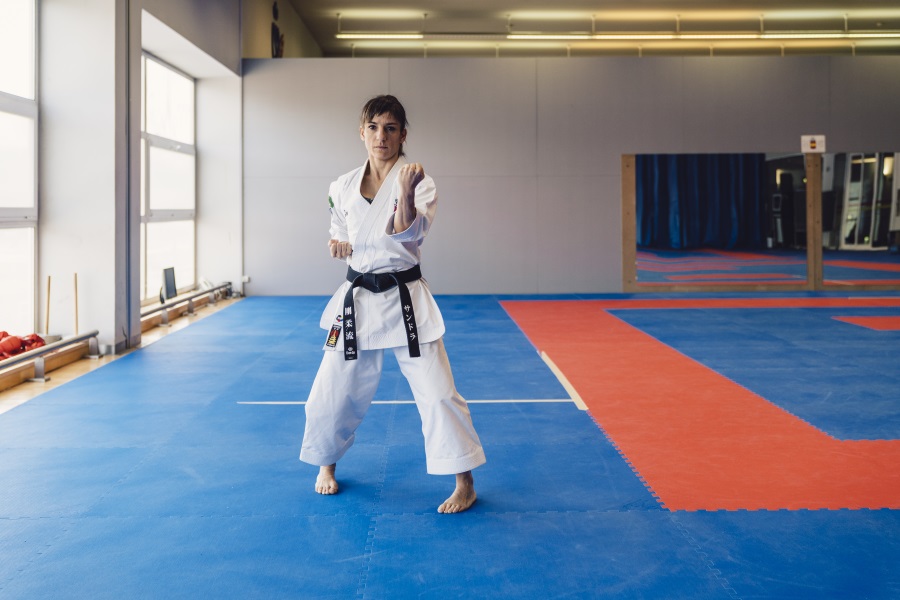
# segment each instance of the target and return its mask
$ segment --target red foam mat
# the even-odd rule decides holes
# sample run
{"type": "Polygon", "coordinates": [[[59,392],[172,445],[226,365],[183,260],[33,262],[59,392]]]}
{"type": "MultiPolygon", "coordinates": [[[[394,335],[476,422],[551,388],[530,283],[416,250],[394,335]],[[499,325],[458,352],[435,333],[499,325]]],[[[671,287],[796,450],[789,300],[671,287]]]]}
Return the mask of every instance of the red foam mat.
{"type": "MultiPolygon", "coordinates": [[[[779,273],[712,273],[708,274],[684,275],[675,275],[667,276],[667,279],[675,281],[710,280],[726,280],[730,279],[745,280],[772,279],[791,279],[796,281],[800,278],[789,274],[779,273]]],[[[801,279],[805,281],[805,278],[801,279]]]]}
{"type": "Polygon", "coordinates": [[[797,299],[756,299],[569,301],[514,301],[501,303],[537,348],[548,354],[581,396],[596,421],[668,510],[900,508],[900,440],[840,442],[699,363],[679,353],[609,313],[608,309],[641,308],[771,308],[828,306],[900,306],[900,299],[801,298],[797,299]]]}
{"type": "Polygon", "coordinates": [[[900,317],[882,316],[850,316],[846,317],[833,317],[837,320],[853,324],[877,331],[900,331],[900,317]]]}
{"type": "Polygon", "coordinates": [[[823,265],[828,266],[843,267],[850,268],[868,270],[896,272],[900,272],[900,264],[894,263],[883,263],[863,261],[841,260],[826,260],[823,265]]]}

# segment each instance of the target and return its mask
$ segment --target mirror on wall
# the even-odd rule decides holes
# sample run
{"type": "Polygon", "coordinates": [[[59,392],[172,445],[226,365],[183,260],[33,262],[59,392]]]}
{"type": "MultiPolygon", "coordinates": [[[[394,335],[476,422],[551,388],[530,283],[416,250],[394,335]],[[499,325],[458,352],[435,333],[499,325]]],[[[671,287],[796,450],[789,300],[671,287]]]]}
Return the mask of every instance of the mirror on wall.
{"type": "MultiPolygon", "coordinates": [[[[808,275],[813,259],[822,261],[823,288],[851,286],[900,287],[900,211],[897,180],[892,176],[898,153],[822,154],[821,197],[807,197],[806,156],[776,153],[635,155],[633,159],[634,237],[634,287],[644,290],[709,288],[740,290],[809,290],[808,275]],[[818,236],[808,235],[809,223],[821,224],[821,248],[807,249],[807,240],[818,240],[818,236]],[[809,219],[808,206],[821,213],[821,219],[809,219]]],[[[625,277],[627,290],[631,270],[626,264],[625,277]]]]}
{"type": "Polygon", "coordinates": [[[900,158],[900,153],[888,152],[860,152],[823,155],[822,217],[823,273],[825,286],[900,284],[900,206],[898,202],[899,179],[894,176],[895,165],[900,158]]]}
{"type": "Polygon", "coordinates": [[[756,289],[765,286],[801,286],[806,284],[806,204],[803,156],[754,154],[692,154],[636,155],[635,163],[636,283],[643,288],[687,287],[708,286],[756,289]]]}

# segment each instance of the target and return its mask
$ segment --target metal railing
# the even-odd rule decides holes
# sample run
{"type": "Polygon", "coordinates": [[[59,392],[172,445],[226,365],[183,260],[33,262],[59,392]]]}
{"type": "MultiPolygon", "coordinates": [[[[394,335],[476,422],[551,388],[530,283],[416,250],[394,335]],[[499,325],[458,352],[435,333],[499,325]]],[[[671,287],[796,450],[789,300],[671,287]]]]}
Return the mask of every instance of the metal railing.
{"type": "Polygon", "coordinates": [[[205,295],[209,295],[209,304],[216,304],[217,300],[216,296],[218,291],[227,289],[230,295],[232,287],[231,282],[227,282],[205,290],[198,291],[187,296],[179,296],[166,303],[147,309],[141,312],[141,319],[162,311],[161,325],[165,326],[169,326],[169,320],[168,313],[170,309],[187,302],[188,304],[187,314],[194,314],[194,299],[205,295]]]}
{"type": "Polygon", "coordinates": [[[47,344],[39,348],[22,353],[0,361],[0,370],[4,370],[29,361],[34,361],[34,377],[30,380],[44,382],[50,379],[46,374],[45,356],[57,350],[87,341],[89,345],[89,358],[100,358],[97,336],[99,332],[95,330],[90,332],[74,336],[47,344]]]}
{"type": "MultiPolygon", "coordinates": [[[[59,340],[0,361],[0,372],[29,361],[34,361],[34,377],[30,380],[44,382],[50,379],[46,374],[45,356],[57,350],[78,344],[87,341],[89,345],[89,358],[99,359],[100,355],[98,339],[99,331],[96,330],[59,340]]],[[[231,292],[232,284],[228,282],[205,290],[201,290],[186,296],[180,296],[167,303],[156,306],[141,313],[142,318],[162,311],[162,325],[168,325],[168,310],[187,302],[189,315],[194,313],[194,299],[209,294],[209,304],[217,304],[216,294],[221,290],[227,290],[231,292]]]]}

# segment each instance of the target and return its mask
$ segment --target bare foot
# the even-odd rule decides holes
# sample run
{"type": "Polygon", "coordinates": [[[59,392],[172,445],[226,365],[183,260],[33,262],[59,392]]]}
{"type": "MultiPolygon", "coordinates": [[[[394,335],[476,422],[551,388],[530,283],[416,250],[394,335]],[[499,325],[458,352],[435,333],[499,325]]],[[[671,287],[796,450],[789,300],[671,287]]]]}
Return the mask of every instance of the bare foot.
{"type": "Polygon", "coordinates": [[[473,477],[470,471],[456,475],[456,487],[452,495],[438,507],[438,512],[448,514],[462,512],[470,508],[476,500],[476,496],[473,477]]]}
{"type": "Polygon", "coordinates": [[[325,495],[332,495],[338,493],[338,484],[335,478],[335,472],[336,464],[332,464],[332,465],[320,467],[320,471],[317,477],[315,487],[316,492],[325,495]]]}

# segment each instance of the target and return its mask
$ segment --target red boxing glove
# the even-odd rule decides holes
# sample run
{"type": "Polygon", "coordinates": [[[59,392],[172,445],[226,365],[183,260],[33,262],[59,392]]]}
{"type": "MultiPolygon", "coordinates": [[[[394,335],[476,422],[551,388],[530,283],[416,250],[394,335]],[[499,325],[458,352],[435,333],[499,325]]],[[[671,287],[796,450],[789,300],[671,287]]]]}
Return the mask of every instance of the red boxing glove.
{"type": "Polygon", "coordinates": [[[22,338],[23,345],[26,352],[34,349],[39,348],[45,345],[45,341],[41,337],[36,334],[31,334],[22,338]]]}
{"type": "Polygon", "coordinates": [[[0,352],[1,352],[10,356],[18,353],[22,351],[23,343],[20,337],[14,336],[8,336],[0,340],[0,352]]]}

